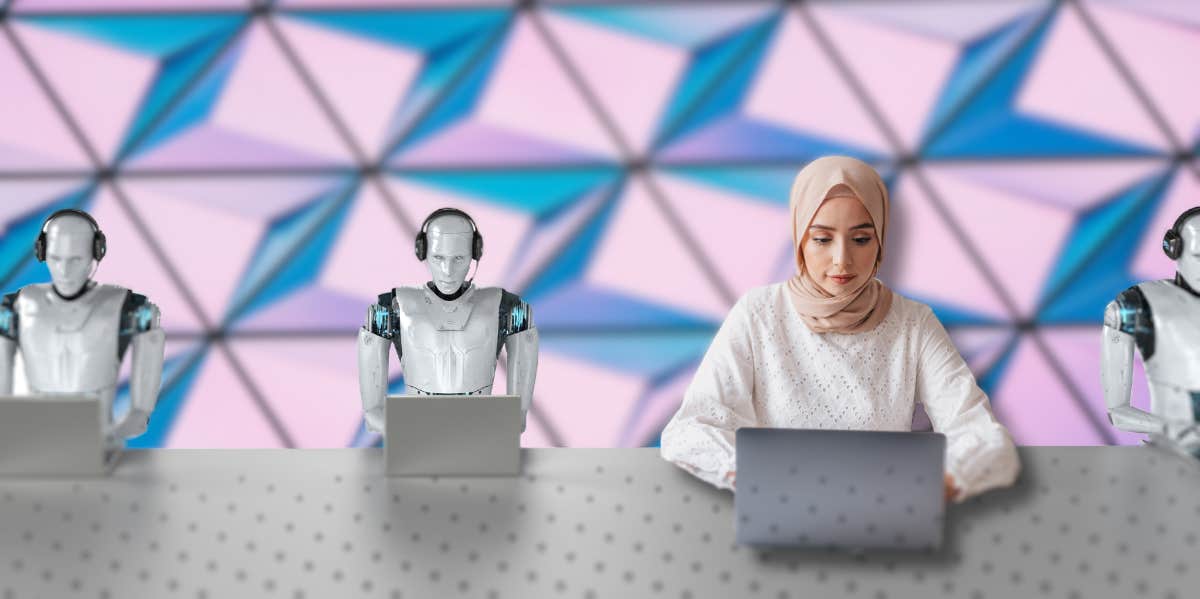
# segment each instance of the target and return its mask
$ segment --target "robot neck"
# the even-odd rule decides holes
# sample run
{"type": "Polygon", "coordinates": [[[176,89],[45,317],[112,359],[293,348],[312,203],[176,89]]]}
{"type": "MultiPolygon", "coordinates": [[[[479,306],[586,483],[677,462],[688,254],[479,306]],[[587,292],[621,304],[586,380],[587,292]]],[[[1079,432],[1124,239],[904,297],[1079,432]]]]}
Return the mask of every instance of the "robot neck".
{"type": "Polygon", "coordinates": [[[456,300],[464,294],[470,288],[470,282],[464,282],[457,291],[449,295],[441,293],[433,282],[429,281],[426,285],[436,296],[445,301],[452,301],[456,300]]]}
{"type": "Polygon", "coordinates": [[[94,288],[96,284],[94,281],[88,280],[80,289],[79,291],[71,295],[63,295],[52,282],[51,287],[56,296],[65,301],[73,301],[81,297],[94,288]]]}
{"type": "Polygon", "coordinates": [[[1174,279],[1173,283],[1188,292],[1194,296],[1200,297],[1200,293],[1191,287],[1181,275],[1177,272],[1174,279]]]}

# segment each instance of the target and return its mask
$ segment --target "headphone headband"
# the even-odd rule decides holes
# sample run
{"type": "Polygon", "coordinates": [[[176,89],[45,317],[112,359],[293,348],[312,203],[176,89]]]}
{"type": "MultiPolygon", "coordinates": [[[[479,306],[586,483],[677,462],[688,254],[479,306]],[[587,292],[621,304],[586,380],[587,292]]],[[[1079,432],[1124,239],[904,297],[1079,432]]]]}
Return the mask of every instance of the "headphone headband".
{"type": "Polygon", "coordinates": [[[44,220],[34,244],[35,259],[44,263],[46,259],[47,243],[46,237],[49,224],[54,220],[62,216],[71,215],[81,217],[89,223],[93,232],[92,256],[98,263],[106,255],[106,237],[93,217],[85,211],[73,208],[66,208],[55,211],[44,220]]]}
{"type": "Polygon", "coordinates": [[[455,215],[463,217],[470,225],[472,229],[472,259],[477,261],[481,258],[483,249],[483,239],[473,218],[463,210],[451,207],[444,207],[436,210],[426,217],[421,226],[415,241],[415,253],[419,261],[424,261],[427,255],[428,245],[427,227],[438,217],[449,215],[455,215]]]}

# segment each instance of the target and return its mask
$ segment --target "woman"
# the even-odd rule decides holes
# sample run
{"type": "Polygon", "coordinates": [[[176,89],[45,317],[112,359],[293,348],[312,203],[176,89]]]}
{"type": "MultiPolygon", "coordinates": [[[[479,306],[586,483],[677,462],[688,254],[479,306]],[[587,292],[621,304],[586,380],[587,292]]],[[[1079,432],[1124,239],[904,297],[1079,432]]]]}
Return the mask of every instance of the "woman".
{"type": "Polygon", "coordinates": [[[814,160],[797,175],[789,197],[798,274],[788,281],[752,290],[737,302],[716,335],[684,397],[682,406],[662,432],[661,455],[717,487],[735,487],[734,431],[741,427],[759,427],[909,431],[916,401],[922,401],[935,429],[947,436],[946,496],[959,501],[990,488],[1012,484],[1020,467],[1009,432],[993,418],[987,399],[929,307],[895,294],[875,277],[883,257],[889,211],[886,187],[871,166],[853,158],[833,156],[814,160]]]}

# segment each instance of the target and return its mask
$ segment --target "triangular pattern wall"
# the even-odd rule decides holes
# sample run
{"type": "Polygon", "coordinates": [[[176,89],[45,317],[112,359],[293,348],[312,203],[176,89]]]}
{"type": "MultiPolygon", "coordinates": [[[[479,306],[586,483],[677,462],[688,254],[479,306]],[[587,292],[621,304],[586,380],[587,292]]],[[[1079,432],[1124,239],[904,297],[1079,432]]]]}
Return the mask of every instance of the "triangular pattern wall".
{"type": "MultiPolygon", "coordinates": [[[[368,303],[381,291],[426,280],[411,251],[415,226],[433,209],[447,204],[471,211],[488,243],[476,282],[505,286],[533,302],[542,340],[541,370],[525,445],[622,446],[654,444],[729,307],[747,290],[791,276],[787,194],[793,173],[817,155],[845,152],[876,164],[892,189],[895,219],[882,277],[897,290],[934,307],[1018,442],[1045,444],[1133,443],[1106,423],[1099,388],[1099,326],[1106,302],[1135,281],[1171,276],[1173,265],[1156,247],[1176,214],[1200,199],[1200,95],[1188,58],[1200,50],[1200,8],[1114,0],[948,3],[923,0],[666,2],[372,2],[212,0],[14,0],[0,3],[0,288],[48,280],[29,252],[38,222],[53,209],[71,206],[92,210],[109,236],[110,255],[97,277],[144,293],[162,307],[169,340],[161,407],[140,447],[326,447],[375,443],[361,428],[353,340],[368,303]]],[[[1145,405],[1144,383],[1138,380],[1134,403],[1145,405]]]]}

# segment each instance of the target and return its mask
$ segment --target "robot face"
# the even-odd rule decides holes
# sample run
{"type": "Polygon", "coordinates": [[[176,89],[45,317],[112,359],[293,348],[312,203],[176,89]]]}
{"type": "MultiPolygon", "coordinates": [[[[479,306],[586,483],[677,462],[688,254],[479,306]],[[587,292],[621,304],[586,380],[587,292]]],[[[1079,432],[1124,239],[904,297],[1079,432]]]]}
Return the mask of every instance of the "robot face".
{"type": "Polygon", "coordinates": [[[429,244],[426,261],[433,283],[440,293],[450,295],[458,291],[462,286],[469,271],[472,257],[472,245],[473,237],[472,230],[466,220],[454,215],[450,215],[434,220],[427,229],[427,237],[429,244]]]}
{"type": "Polygon", "coordinates": [[[1180,228],[1180,232],[1183,245],[1183,252],[1177,260],[1177,272],[1192,289],[1200,291],[1200,214],[1188,219],[1180,228]]]}
{"type": "Polygon", "coordinates": [[[80,217],[67,215],[56,218],[46,227],[46,262],[55,289],[64,296],[77,295],[88,281],[93,267],[93,243],[94,233],[89,223],[80,217]]]}

